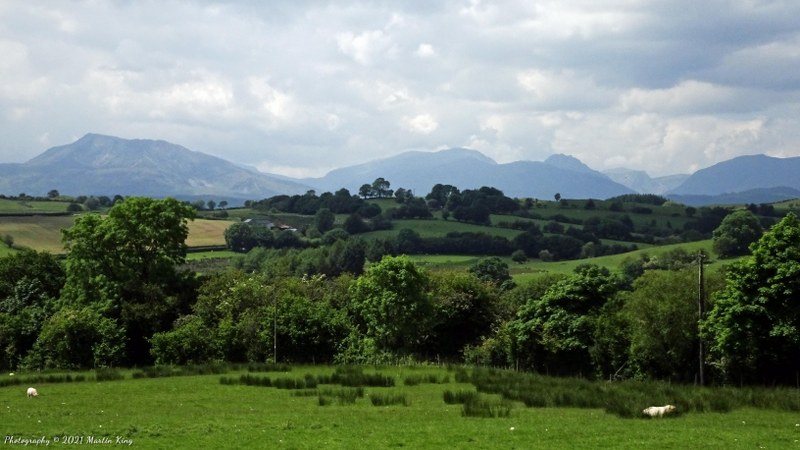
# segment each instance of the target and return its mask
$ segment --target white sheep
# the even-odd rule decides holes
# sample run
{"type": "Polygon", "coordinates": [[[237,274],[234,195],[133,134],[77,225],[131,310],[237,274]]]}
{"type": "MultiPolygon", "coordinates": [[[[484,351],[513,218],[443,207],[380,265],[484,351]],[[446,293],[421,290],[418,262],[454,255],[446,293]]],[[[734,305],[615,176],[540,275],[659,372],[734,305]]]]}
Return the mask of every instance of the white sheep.
{"type": "Polygon", "coordinates": [[[32,397],[36,397],[39,395],[37,389],[33,388],[34,387],[29,387],[27,390],[27,395],[30,399],[32,397]]]}
{"type": "Polygon", "coordinates": [[[642,411],[643,414],[652,417],[662,417],[667,414],[674,412],[677,408],[673,405],[666,405],[664,406],[652,406],[647,408],[642,411]]]}

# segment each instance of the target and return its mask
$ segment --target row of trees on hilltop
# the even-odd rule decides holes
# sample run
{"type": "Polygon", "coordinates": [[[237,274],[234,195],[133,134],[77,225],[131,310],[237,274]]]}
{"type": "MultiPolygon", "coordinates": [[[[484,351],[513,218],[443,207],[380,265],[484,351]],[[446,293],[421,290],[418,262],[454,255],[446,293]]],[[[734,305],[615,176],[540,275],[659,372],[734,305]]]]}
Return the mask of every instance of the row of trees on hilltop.
{"type": "MultiPolygon", "coordinates": [[[[63,262],[48,253],[23,252],[0,259],[0,368],[79,368],[160,363],[200,363],[210,361],[297,362],[330,361],[346,363],[388,362],[403,358],[426,360],[438,359],[514,367],[545,373],[602,378],[652,378],[691,382],[699,371],[698,346],[702,340],[708,351],[703,362],[709,379],[719,383],[795,383],[800,366],[800,310],[796,307],[800,278],[800,221],[791,213],[751,244],[751,255],[731,264],[726,272],[707,276],[708,316],[699,318],[696,256],[678,252],[628,261],[620,274],[594,265],[584,265],[568,276],[549,275],[518,285],[512,284],[502,260],[484,261],[467,272],[428,272],[404,256],[386,256],[365,268],[356,266],[334,275],[312,274],[289,266],[299,262],[291,258],[270,260],[279,263],[201,275],[181,270],[186,250],[187,222],[194,217],[194,209],[178,201],[129,198],[111,208],[107,217],[83,214],[63,236],[67,254],[63,262]]],[[[333,242],[343,251],[359,251],[333,242]]],[[[319,248],[318,258],[332,257],[319,248]]]]}

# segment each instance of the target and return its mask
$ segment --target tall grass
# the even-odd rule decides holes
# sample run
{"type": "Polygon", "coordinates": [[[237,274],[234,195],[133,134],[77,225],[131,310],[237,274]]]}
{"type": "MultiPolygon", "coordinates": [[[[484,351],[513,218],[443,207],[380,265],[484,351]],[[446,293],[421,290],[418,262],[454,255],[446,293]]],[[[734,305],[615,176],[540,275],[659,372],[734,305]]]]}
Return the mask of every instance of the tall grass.
{"type": "Polygon", "coordinates": [[[678,414],[690,412],[727,412],[733,409],[749,407],[793,411],[800,411],[800,390],[791,388],[717,388],[670,384],[663,382],[640,382],[636,381],[614,382],[593,382],[581,379],[548,377],[534,374],[492,369],[474,369],[469,377],[470,382],[474,384],[479,392],[497,394],[508,400],[520,401],[529,407],[560,407],[599,408],[621,417],[640,417],[645,407],[669,404],[676,405],[678,414]]]}
{"type": "Polygon", "coordinates": [[[373,406],[384,406],[397,405],[410,406],[410,400],[406,393],[371,393],[369,397],[371,402],[373,406]]]}

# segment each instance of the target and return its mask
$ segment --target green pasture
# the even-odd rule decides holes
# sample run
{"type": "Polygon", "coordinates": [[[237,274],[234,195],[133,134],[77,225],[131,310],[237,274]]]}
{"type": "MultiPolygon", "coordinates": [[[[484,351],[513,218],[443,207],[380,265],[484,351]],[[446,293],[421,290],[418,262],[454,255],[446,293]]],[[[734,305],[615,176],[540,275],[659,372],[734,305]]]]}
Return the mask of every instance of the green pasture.
{"type": "MultiPolygon", "coordinates": [[[[61,230],[69,228],[73,225],[75,216],[66,216],[26,215],[24,216],[0,216],[0,236],[11,235],[14,241],[14,246],[19,248],[24,247],[39,251],[47,251],[53,253],[63,253],[63,248],[61,238],[61,230]]],[[[189,236],[186,243],[189,247],[215,245],[225,245],[224,230],[229,226],[231,222],[215,220],[198,219],[189,222],[189,236]]],[[[0,257],[13,251],[0,244],[0,257]]]]}
{"type": "Polygon", "coordinates": [[[453,220],[419,219],[394,220],[392,230],[384,230],[365,233],[363,236],[370,238],[387,238],[396,236],[399,231],[403,229],[410,229],[417,232],[422,238],[435,237],[442,237],[451,232],[458,232],[462,233],[467,232],[480,233],[512,239],[523,231],[506,228],[491,227],[460,222],[453,220]]]}
{"type": "MultiPolygon", "coordinates": [[[[577,266],[584,264],[594,264],[605,267],[612,271],[619,271],[624,260],[638,258],[642,255],[656,256],[678,248],[683,248],[689,253],[698,253],[701,249],[713,256],[711,239],[695,242],[675,244],[645,248],[621,254],[602,256],[589,259],[583,259],[547,262],[537,259],[531,259],[523,263],[516,263],[509,257],[500,257],[508,265],[510,273],[517,283],[528,281],[545,273],[564,274],[572,274],[577,266]]],[[[433,270],[465,270],[484,257],[465,255],[411,255],[412,259],[423,267],[433,270]]],[[[734,260],[719,260],[713,258],[707,266],[711,270],[715,270],[734,260]]]]}
{"type": "Polygon", "coordinates": [[[53,253],[60,253],[64,251],[61,242],[61,230],[71,227],[75,216],[0,216],[0,236],[12,235],[15,247],[25,247],[39,251],[47,251],[53,253]]]}
{"type": "MultiPolygon", "coordinates": [[[[471,384],[456,383],[452,372],[441,368],[385,367],[376,370],[397,380],[394,387],[365,387],[364,396],[349,404],[331,403],[321,407],[318,395],[298,395],[292,390],[269,387],[220,384],[221,374],[132,379],[130,371],[124,371],[125,379],[118,381],[90,381],[66,383],[37,383],[39,398],[27,398],[25,391],[29,383],[0,387],[0,426],[5,446],[25,446],[25,440],[45,439],[52,445],[73,441],[73,445],[129,446],[142,449],[255,448],[326,449],[381,448],[446,449],[458,448],[627,449],[653,448],[666,449],[715,449],[798,448],[800,439],[800,418],[796,412],[746,408],[723,413],[687,413],[664,419],[622,418],[602,410],[558,407],[536,408],[513,402],[509,417],[491,418],[463,417],[460,404],[447,404],[442,400],[445,390],[475,390],[471,384]],[[373,406],[370,397],[400,395],[407,399],[407,405],[373,406]],[[429,373],[447,382],[406,386],[405,379],[429,373]]],[[[287,373],[258,373],[257,376],[303,378],[304,374],[332,374],[331,366],[297,367],[287,373]]],[[[247,372],[236,372],[223,375],[235,377],[247,372]]]]}
{"type": "Polygon", "coordinates": [[[0,214],[30,214],[53,213],[63,213],[67,212],[67,208],[70,203],[59,201],[43,201],[8,199],[0,199],[0,214]]]}

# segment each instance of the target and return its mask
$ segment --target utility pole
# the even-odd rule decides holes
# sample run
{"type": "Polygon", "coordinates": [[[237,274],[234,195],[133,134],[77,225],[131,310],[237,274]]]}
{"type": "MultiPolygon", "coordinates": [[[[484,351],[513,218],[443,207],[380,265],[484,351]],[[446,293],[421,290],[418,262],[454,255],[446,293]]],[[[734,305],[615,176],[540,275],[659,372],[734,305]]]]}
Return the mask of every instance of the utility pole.
{"type": "Polygon", "coordinates": [[[704,291],[704,262],[705,256],[702,251],[698,253],[698,321],[699,373],[699,383],[702,387],[704,384],[704,354],[703,341],[700,332],[700,325],[704,317],[705,312],[704,291]]]}

